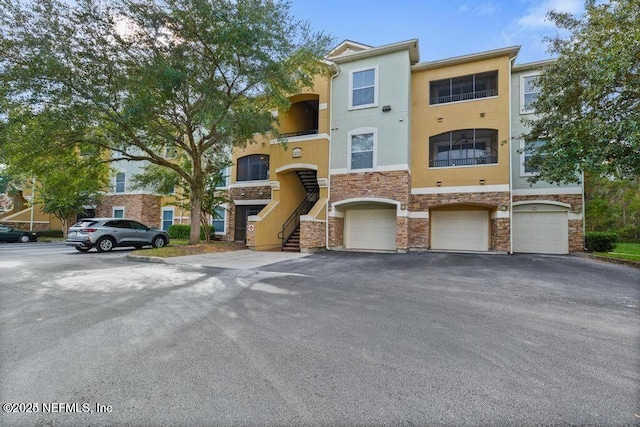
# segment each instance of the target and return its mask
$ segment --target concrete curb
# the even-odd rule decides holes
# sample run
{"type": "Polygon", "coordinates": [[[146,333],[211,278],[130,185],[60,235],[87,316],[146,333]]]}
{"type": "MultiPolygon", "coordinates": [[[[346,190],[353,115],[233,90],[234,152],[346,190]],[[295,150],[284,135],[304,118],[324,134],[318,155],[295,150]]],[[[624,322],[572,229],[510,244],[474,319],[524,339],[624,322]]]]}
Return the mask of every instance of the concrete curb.
{"type": "Polygon", "coordinates": [[[594,255],[589,253],[581,252],[576,252],[571,254],[579,257],[586,258],[606,262],[614,264],[623,265],[638,268],[640,268],[640,262],[636,262],[634,261],[615,258],[612,258],[594,255]]]}
{"type": "Polygon", "coordinates": [[[155,263],[166,263],[165,259],[160,257],[146,256],[127,254],[126,258],[132,261],[138,262],[155,263]]]}

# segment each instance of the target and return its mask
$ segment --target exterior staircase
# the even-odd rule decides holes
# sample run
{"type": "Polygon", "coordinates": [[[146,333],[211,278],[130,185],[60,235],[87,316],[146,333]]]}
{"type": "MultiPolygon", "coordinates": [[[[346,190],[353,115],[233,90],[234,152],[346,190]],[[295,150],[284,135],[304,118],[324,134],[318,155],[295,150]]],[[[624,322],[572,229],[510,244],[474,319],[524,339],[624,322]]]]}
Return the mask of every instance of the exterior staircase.
{"type": "Polygon", "coordinates": [[[294,231],[285,242],[282,247],[282,251],[291,252],[300,252],[300,225],[298,225],[294,231]]]}

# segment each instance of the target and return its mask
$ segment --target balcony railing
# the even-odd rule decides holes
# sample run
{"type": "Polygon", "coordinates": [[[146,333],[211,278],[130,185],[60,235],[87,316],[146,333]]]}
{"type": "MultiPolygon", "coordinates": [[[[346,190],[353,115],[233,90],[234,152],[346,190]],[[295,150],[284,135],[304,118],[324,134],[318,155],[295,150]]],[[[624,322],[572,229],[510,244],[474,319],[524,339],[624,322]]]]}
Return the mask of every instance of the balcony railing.
{"type": "Polygon", "coordinates": [[[437,160],[433,160],[429,162],[429,167],[442,167],[465,166],[470,166],[490,164],[497,164],[498,162],[497,157],[481,157],[477,158],[469,158],[453,159],[437,160]]]}
{"type": "Polygon", "coordinates": [[[467,100],[496,96],[498,95],[498,88],[485,90],[451,95],[436,97],[430,99],[430,105],[448,103],[467,100]]]}
{"type": "Polygon", "coordinates": [[[289,138],[303,136],[310,135],[314,135],[318,134],[318,129],[314,129],[310,130],[307,130],[295,132],[282,133],[279,135],[283,138],[289,138]]]}

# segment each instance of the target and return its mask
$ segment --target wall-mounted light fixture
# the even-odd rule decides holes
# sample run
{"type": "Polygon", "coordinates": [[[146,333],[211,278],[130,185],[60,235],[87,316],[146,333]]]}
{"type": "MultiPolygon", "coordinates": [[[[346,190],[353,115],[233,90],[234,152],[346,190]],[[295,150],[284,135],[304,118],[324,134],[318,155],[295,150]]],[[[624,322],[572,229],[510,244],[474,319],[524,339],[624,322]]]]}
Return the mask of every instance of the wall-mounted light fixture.
{"type": "Polygon", "coordinates": [[[443,118],[442,117],[438,117],[440,118],[437,118],[437,122],[439,123],[443,122],[443,118]]]}
{"type": "Polygon", "coordinates": [[[401,210],[406,210],[407,208],[406,204],[401,204],[400,206],[401,210]]]}
{"type": "Polygon", "coordinates": [[[480,185],[485,185],[485,181],[484,179],[480,179],[479,182],[480,185]]]}
{"type": "Polygon", "coordinates": [[[503,205],[500,205],[500,209],[501,211],[505,211],[507,210],[507,206],[505,204],[501,204],[503,205]]]}
{"type": "Polygon", "coordinates": [[[485,113],[483,112],[481,112],[480,115],[481,118],[484,118],[485,117],[485,113]]]}
{"type": "Polygon", "coordinates": [[[384,112],[388,112],[391,111],[391,107],[390,105],[386,105],[382,107],[382,111],[384,112]]]}
{"type": "Polygon", "coordinates": [[[438,187],[442,186],[442,181],[437,181],[436,184],[438,187]]]}

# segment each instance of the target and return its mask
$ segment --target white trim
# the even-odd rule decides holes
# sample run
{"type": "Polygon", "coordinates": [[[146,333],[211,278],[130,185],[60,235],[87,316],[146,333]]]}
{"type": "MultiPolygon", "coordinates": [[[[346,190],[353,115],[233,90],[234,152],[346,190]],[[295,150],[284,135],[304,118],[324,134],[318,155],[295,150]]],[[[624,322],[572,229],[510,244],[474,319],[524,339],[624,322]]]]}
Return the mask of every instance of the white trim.
{"type": "Polygon", "coordinates": [[[528,196],[537,195],[541,196],[548,195],[561,195],[565,194],[570,195],[582,194],[583,192],[581,187],[575,187],[563,188],[560,187],[556,188],[545,188],[539,189],[535,188],[527,189],[515,189],[511,192],[513,196],[528,196]]]}
{"type": "Polygon", "coordinates": [[[115,213],[116,210],[122,210],[123,213],[122,218],[126,218],[126,211],[125,206],[112,206],[112,215],[110,215],[114,218],[116,218],[115,213]]]}
{"type": "Polygon", "coordinates": [[[254,199],[252,200],[234,200],[234,204],[237,205],[266,205],[272,200],[270,199],[254,199]]]}
{"type": "Polygon", "coordinates": [[[537,70],[530,72],[521,74],[519,77],[520,83],[520,106],[519,110],[521,115],[524,114],[530,114],[535,113],[535,109],[528,109],[530,110],[525,109],[525,91],[524,93],[525,85],[525,78],[533,77],[541,75],[541,71],[537,70]]]}
{"type": "Polygon", "coordinates": [[[352,130],[348,132],[347,137],[348,138],[347,145],[347,170],[353,172],[362,172],[375,171],[377,166],[377,143],[378,129],[373,127],[361,127],[352,130]],[[353,169],[351,164],[352,148],[352,137],[358,135],[365,135],[368,134],[372,134],[373,143],[372,152],[372,168],[353,169]]]}
{"type": "Polygon", "coordinates": [[[514,207],[519,206],[534,204],[538,204],[551,205],[563,207],[569,209],[571,208],[571,205],[566,203],[554,201],[542,200],[526,200],[528,201],[523,201],[513,202],[512,204],[514,207]]]}
{"type": "Polygon", "coordinates": [[[375,169],[376,172],[399,171],[409,171],[410,169],[408,164],[394,164],[392,165],[387,165],[377,166],[375,169]]]}
{"type": "Polygon", "coordinates": [[[428,108],[435,107],[439,107],[439,106],[456,104],[463,103],[478,101],[484,101],[492,99],[496,99],[500,96],[498,95],[494,96],[490,96],[481,98],[475,98],[463,100],[456,101],[446,102],[435,104],[430,104],[429,103],[428,108]]]}
{"type": "MultiPolygon", "coordinates": [[[[410,213],[406,210],[401,209],[402,203],[398,201],[391,199],[382,198],[374,197],[357,197],[353,198],[341,200],[332,204],[331,212],[336,212],[336,208],[345,205],[362,202],[367,203],[375,203],[391,205],[396,205],[396,217],[408,217],[410,213]]],[[[335,214],[329,216],[340,216],[335,214]]]]}
{"type": "Polygon", "coordinates": [[[319,103],[318,108],[320,110],[324,110],[328,108],[328,104],[326,102],[324,103],[319,103]]]}
{"type": "Polygon", "coordinates": [[[348,110],[355,110],[378,107],[378,100],[379,78],[379,65],[369,66],[352,70],[350,70],[349,75],[349,82],[348,105],[348,110]],[[367,71],[370,70],[374,70],[374,99],[373,103],[361,105],[353,106],[353,74],[360,72],[367,71]]]}
{"type": "Polygon", "coordinates": [[[330,140],[330,135],[326,133],[321,133],[317,134],[313,134],[287,138],[277,139],[270,139],[270,145],[282,144],[283,142],[290,143],[299,143],[303,142],[314,141],[323,139],[330,140]]]}
{"type": "Polygon", "coordinates": [[[581,214],[583,213],[576,213],[568,212],[568,220],[583,220],[584,218],[585,217],[581,214]]]}
{"type": "Polygon", "coordinates": [[[426,212],[409,212],[409,218],[430,219],[429,218],[429,213],[428,211],[426,212]]]}
{"type": "Polygon", "coordinates": [[[326,178],[317,178],[317,182],[319,187],[322,188],[328,188],[328,179],[326,178]]]}
{"type": "Polygon", "coordinates": [[[251,187],[270,186],[270,181],[268,180],[254,180],[250,181],[242,181],[229,184],[229,188],[242,188],[251,187]]]}
{"type": "Polygon", "coordinates": [[[270,181],[269,184],[270,185],[272,190],[279,190],[280,188],[280,182],[278,181],[270,181]]]}
{"type": "Polygon", "coordinates": [[[510,218],[511,216],[509,211],[505,211],[497,210],[491,213],[491,219],[499,219],[510,218]]]}
{"type": "Polygon", "coordinates": [[[332,208],[329,212],[329,217],[344,218],[344,212],[333,209],[332,208]]]}
{"type": "Polygon", "coordinates": [[[440,194],[461,193],[476,193],[499,192],[507,192],[510,190],[508,184],[500,184],[498,185],[483,185],[463,186],[441,187],[433,187],[411,188],[411,194],[414,195],[440,194]]]}
{"type": "MultiPolygon", "coordinates": [[[[9,215],[9,216],[1,218],[0,219],[2,221],[6,221],[25,213],[31,211],[31,207],[29,207],[22,210],[9,215]]],[[[17,222],[19,221],[15,221],[13,222],[17,222]]],[[[28,222],[30,221],[25,221],[28,222]]]]}
{"type": "Polygon", "coordinates": [[[311,164],[294,163],[296,164],[291,164],[283,166],[280,167],[275,170],[276,173],[279,173],[290,170],[301,170],[299,169],[308,170],[313,170],[317,171],[319,166],[311,164]]]}
{"type": "Polygon", "coordinates": [[[330,169],[330,174],[333,175],[340,175],[349,173],[349,170],[345,168],[337,168],[333,169],[330,169]]]}
{"type": "Polygon", "coordinates": [[[322,223],[326,223],[326,220],[323,220],[317,219],[314,217],[310,215],[304,215],[300,216],[300,221],[322,223]]]}

